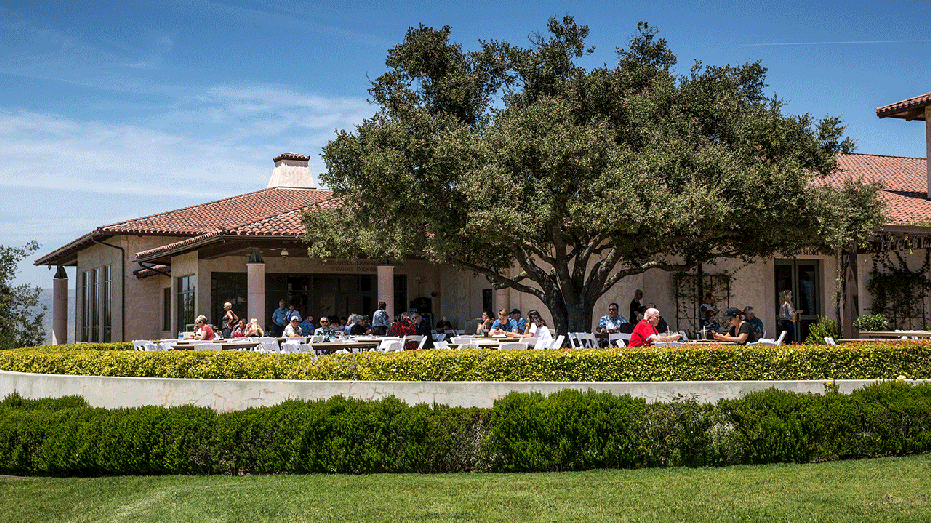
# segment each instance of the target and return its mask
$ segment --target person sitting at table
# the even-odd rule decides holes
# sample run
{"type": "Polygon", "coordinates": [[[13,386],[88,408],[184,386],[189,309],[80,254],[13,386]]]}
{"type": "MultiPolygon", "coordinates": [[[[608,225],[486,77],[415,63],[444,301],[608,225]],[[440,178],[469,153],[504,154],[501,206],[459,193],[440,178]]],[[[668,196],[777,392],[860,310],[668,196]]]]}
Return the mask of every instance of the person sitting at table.
{"type": "Polygon", "coordinates": [[[487,311],[483,311],[481,321],[477,325],[476,331],[476,335],[483,335],[483,331],[490,331],[494,322],[493,318],[493,314],[487,311]]]}
{"type": "Polygon", "coordinates": [[[528,313],[528,320],[530,324],[528,328],[525,337],[535,337],[539,339],[548,340],[552,339],[552,335],[546,324],[545,320],[541,316],[537,310],[530,310],[528,313]]]}
{"type": "Polygon", "coordinates": [[[489,334],[493,336],[512,335],[518,335],[516,322],[510,317],[508,311],[502,308],[498,313],[498,319],[494,321],[489,334]]]}
{"type": "Polygon", "coordinates": [[[730,328],[725,335],[714,331],[714,339],[720,341],[728,341],[743,345],[758,341],[755,335],[751,324],[741,320],[741,311],[735,307],[730,307],[725,312],[725,316],[728,320],[730,328]]]}
{"type": "Polygon", "coordinates": [[[676,341],[680,339],[681,335],[677,333],[667,336],[660,335],[656,329],[660,316],[659,311],[655,308],[647,308],[644,313],[644,317],[635,326],[628,344],[629,347],[647,346],[657,342],[665,342],[676,341]]]}
{"type": "Polygon", "coordinates": [[[627,319],[619,315],[618,312],[619,307],[617,303],[611,302],[608,307],[608,314],[600,318],[597,327],[597,331],[600,333],[614,333],[621,332],[621,326],[626,323],[629,323],[627,319]]]}
{"type": "Polygon", "coordinates": [[[754,335],[758,338],[762,338],[765,330],[763,323],[761,319],[755,316],[754,309],[752,306],[748,306],[744,309],[743,313],[745,317],[745,321],[750,324],[753,328],[754,335]]]}
{"type": "Polygon", "coordinates": [[[247,328],[246,323],[244,319],[240,319],[232,332],[232,337],[245,337],[246,335],[245,333],[247,328]]]}
{"type": "Polygon", "coordinates": [[[704,293],[703,302],[700,307],[699,329],[704,329],[712,331],[718,331],[720,327],[714,318],[717,314],[718,310],[715,305],[715,295],[709,290],[704,293]]]}
{"type": "Polygon", "coordinates": [[[368,328],[365,323],[366,319],[363,315],[357,314],[350,318],[350,320],[352,323],[349,329],[348,334],[352,336],[358,336],[367,334],[371,332],[368,328]]]}
{"type": "Polygon", "coordinates": [[[257,318],[251,318],[245,333],[246,337],[263,337],[264,333],[263,329],[259,326],[257,318]]]}
{"type": "Polygon", "coordinates": [[[313,334],[315,336],[320,336],[324,337],[325,341],[329,341],[333,339],[334,335],[333,330],[327,317],[320,317],[319,320],[320,327],[315,330],[313,334]]]}
{"type": "Polygon", "coordinates": [[[401,314],[401,316],[399,320],[393,324],[387,334],[391,337],[401,338],[408,335],[415,335],[417,332],[417,326],[411,321],[409,313],[406,312],[401,314]]]}
{"type": "Polygon", "coordinates": [[[285,328],[284,333],[284,337],[298,337],[302,336],[302,332],[300,326],[301,319],[299,315],[295,315],[291,317],[289,325],[285,328]]]}
{"type": "MultiPolygon", "coordinates": [[[[658,323],[656,326],[658,332],[668,332],[668,325],[665,319],[660,315],[659,318],[658,323]]],[[[645,309],[644,307],[644,313],[647,308],[657,308],[654,303],[649,303],[645,309]]]]}
{"type": "Polygon", "coordinates": [[[308,315],[300,325],[301,331],[305,336],[309,336],[315,330],[314,319],[312,315],[308,315]]]}
{"type": "Polygon", "coordinates": [[[198,315],[195,321],[196,329],[191,339],[204,340],[215,340],[215,334],[212,328],[206,321],[206,317],[203,315],[198,315]]]}
{"type": "Polygon", "coordinates": [[[418,311],[411,311],[411,321],[416,325],[416,335],[423,336],[424,340],[420,348],[425,349],[433,349],[434,345],[432,333],[430,325],[428,323],[418,311]]]}
{"type": "Polygon", "coordinates": [[[510,318],[514,320],[517,326],[517,335],[524,336],[527,332],[527,321],[521,317],[521,312],[519,309],[513,308],[509,314],[510,318]]]}

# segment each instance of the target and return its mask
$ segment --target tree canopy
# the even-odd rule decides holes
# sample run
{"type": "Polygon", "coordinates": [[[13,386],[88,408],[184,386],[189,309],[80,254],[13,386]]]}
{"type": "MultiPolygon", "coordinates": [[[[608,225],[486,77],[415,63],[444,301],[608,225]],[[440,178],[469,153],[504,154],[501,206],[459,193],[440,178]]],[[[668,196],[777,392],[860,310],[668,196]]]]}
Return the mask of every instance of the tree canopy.
{"type": "Polygon", "coordinates": [[[33,241],[20,248],[8,247],[0,245],[0,350],[26,346],[34,346],[43,343],[45,336],[43,325],[45,309],[39,302],[40,288],[26,284],[14,286],[12,282],[17,270],[18,263],[39,248],[38,243],[33,241]]]}
{"type": "Polygon", "coordinates": [[[783,114],[783,102],[766,92],[766,69],[758,62],[735,66],[710,66],[696,62],[687,75],[675,74],[676,57],[654,28],[642,22],[626,47],[618,49],[616,65],[584,69],[575,61],[593,51],[584,44],[589,29],[568,17],[549,20],[547,33],[532,34],[527,48],[496,41],[480,41],[476,52],[449,42],[450,28],[411,27],[403,42],[388,51],[387,72],[373,81],[369,92],[378,112],[351,131],[341,130],[322,152],[327,169],[320,179],[333,190],[340,206],[310,208],[304,218],[311,255],[402,259],[410,254],[484,274],[492,283],[535,295],[547,304],[558,331],[590,329],[595,302],[622,278],[656,268],[679,271],[723,257],[746,259],[813,250],[832,252],[853,242],[861,242],[884,221],[875,186],[852,181],[839,186],[822,181],[837,169],[836,154],[853,149],[838,118],[783,114]]]}

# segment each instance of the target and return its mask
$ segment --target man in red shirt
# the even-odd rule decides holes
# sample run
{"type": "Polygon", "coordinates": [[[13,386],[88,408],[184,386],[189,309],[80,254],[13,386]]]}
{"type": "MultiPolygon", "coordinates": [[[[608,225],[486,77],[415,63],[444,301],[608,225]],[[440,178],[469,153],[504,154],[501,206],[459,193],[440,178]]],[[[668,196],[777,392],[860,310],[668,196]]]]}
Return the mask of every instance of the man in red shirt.
{"type": "Polygon", "coordinates": [[[669,336],[660,336],[656,329],[660,316],[659,311],[655,308],[650,308],[645,311],[644,316],[636,325],[631,336],[628,346],[633,347],[645,346],[650,345],[655,342],[665,342],[680,340],[681,335],[677,333],[669,336]]]}

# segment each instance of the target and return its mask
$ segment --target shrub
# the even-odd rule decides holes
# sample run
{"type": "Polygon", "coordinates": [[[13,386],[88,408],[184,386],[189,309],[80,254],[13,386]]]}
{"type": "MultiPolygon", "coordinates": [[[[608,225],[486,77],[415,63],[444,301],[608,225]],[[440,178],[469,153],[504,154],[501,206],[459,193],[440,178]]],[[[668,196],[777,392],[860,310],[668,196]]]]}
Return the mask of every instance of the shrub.
{"type": "Polygon", "coordinates": [[[819,316],[819,321],[809,327],[809,334],[805,341],[806,344],[817,345],[821,345],[825,344],[825,338],[830,337],[835,339],[839,338],[839,329],[835,321],[827,318],[823,316],[819,316]]]}
{"type": "Polygon", "coordinates": [[[859,330],[868,331],[873,331],[888,330],[888,322],[882,314],[873,314],[871,315],[860,315],[854,322],[853,326],[859,330]]]}

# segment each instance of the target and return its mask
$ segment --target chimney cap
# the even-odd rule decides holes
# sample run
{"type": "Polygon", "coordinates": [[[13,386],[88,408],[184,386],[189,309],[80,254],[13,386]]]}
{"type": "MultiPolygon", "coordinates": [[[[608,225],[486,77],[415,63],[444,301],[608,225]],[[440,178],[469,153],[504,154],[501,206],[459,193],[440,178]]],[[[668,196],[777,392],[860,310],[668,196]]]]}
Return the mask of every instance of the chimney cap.
{"type": "Polygon", "coordinates": [[[291,152],[286,152],[288,153],[283,153],[275,157],[272,161],[277,162],[283,160],[305,161],[309,161],[310,157],[309,155],[304,155],[291,152]]]}

